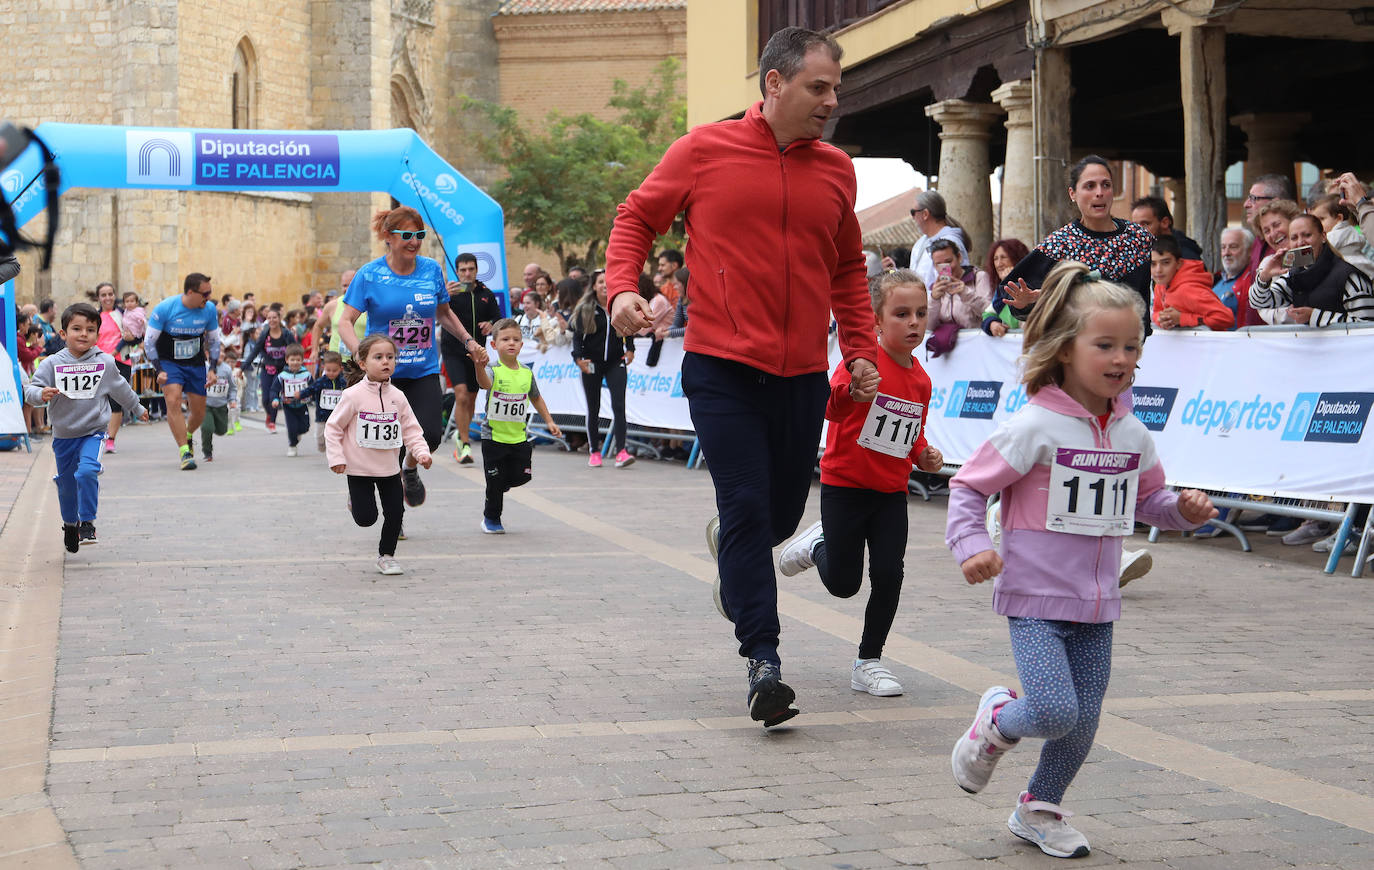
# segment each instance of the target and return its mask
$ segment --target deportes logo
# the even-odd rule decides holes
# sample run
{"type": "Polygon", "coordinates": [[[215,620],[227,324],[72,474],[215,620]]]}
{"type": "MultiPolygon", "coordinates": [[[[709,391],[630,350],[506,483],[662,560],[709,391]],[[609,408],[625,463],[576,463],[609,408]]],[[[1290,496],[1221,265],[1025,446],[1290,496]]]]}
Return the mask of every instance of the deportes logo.
{"type": "Polygon", "coordinates": [[[502,263],[501,248],[499,243],[467,243],[459,245],[459,253],[468,253],[473,255],[477,261],[478,272],[477,279],[491,288],[496,290],[505,289],[506,284],[504,274],[501,268],[502,263]]]}
{"type": "Polygon", "coordinates": [[[956,381],[951,388],[944,416],[974,419],[992,419],[997,409],[1002,386],[1002,382],[968,381],[956,381]]]}
{"type": "Polygon", "coordinates": [[[139,186],[166,185],[188,185],[192,182],[194,166],[191,132],[185,131],[162,130],[127,130],[126,135],[126,183],[139,186]]]}
{"type": "Polygon", "coordinates": [[[442,195],[450,195],[456,192],[458,188],[458,182],[453,176],[447,173],[440,173],[435,180],[435,188],[436,192],[442,195]]]}
{"type": "MultiPolygon", "coordinates": [[[[436,187],[432,188],[424,183],[412,171],[405,171],[401,177],[401,181],[431,207],[443,214],[445,218],[455,225],[461,226],[464,221],[463,215],[456,210],[455,205],[442,197],[446,195],[438,189],[439,179],[436,179],[436,187]]],[[[444,173],[439,178],[447,177],[452,181],[452,176],[444,173]]]]}
{"type": "Polygon", "coordinates": [[[1374,403],[1374,393],[1331,392],[1327,393],[1301,393],[1297,395],[1283,431],[1282,440],[1337,443],[1359,443],[1371,408],[1374,403]]]}
{"type": "Polygon", "coordinates": [[[1159,431],[1164,429],[1173,408],[1178,392],[1177,388],[1165,388],[1132,386],[1133,413],[1149,430],[1159,431]]]}
{"type": "Polygon", "coordinates": [[[18,195],[23,186],[23,177],[21,173],[16,170],[11,170],[0,175],[0,188],[11,198],[18,195]]]}

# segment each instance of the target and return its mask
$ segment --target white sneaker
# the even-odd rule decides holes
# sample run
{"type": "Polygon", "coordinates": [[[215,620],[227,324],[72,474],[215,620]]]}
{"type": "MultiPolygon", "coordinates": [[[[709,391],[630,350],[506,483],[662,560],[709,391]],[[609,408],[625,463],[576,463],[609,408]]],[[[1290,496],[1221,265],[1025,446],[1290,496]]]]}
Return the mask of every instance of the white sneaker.
{"type": "Polygon", "coordinates": [[[1145,549],[1131,551],[1123,549],[1119,578],[1119,587],[1123,587],[1131,581],[1147,574],[1152,568],[1152,557],[1149,551],[1145,549]]]}
{"type": "Polygon", "coordinates": [[[298,456],[298,448],[294,446],[288,446],[286,449],[286,457],[294,457],[298,456]]]}
{"type": "Polygon", "coordinates": [[[957,784],[968,793],[978,793],[986,786],[997,763],[1005,752],[1016,745],[1018,741],[1005,738],[993,724],[993,710],[1016,698],[1015,692],[1004,686],[994,686],[985,691],[980,700],[979,707],[970,728],[961,734],[953,749],[951,760],[953,774],[957,784]]]}
{"type": "MultiPolygon", "coordinates": [[[[1339,532],[1333,532],[1331,535],[1318,541],[1312,545],[1312,551],[1320,553],[1330,553],[1333,549],[1336,537],[1339,532]]],[[[1357,551],[1357,541],[1360,535],[1352,529],[1351,533],[1347,536],[1347,540],[1342,555],[1354,555],[1357,551]]]]}
{"type": "Polygon", "coordinates": [[[1085,836],[1064,821],[1074,814],[1046,801],[1027,800],[1028,793],[1022,792],[1018,799],[1018,803],[1008,821],[1008,828],[1015,835],[1038,846],[1042,852],[1053,857],[1068,858],[1086,857],[1090,852],[1090,846],[1085,836]]]}
{"type": "Polygon", "coordinates": [[[817,521],[787,543],[780,554],[778,564],[780,573],[786,576],[793,576],[814,566],[814,561],[812,555],[815,545],[824,538],[822,523],[817,521]]]}
{"type": "Polygon", "coordinates": [[[1283,545],[1296,546],[1313,543],[1329,535],[1332,531],[1331,525],[1324,521],[1307,519],[1299,527],[1281,537],[1283,545]]]}
{"type": "MultiPolygon", "coordinates": [[[[719,534],[719,517],[715,516],[706,524],[706,540],[709,552],[713,560],[718,562],[719,534]]],[[[713,600],[715,607],[722,617],[733,622],[725,607],[721,591],[721,578],[717,570],[713,584],[713,600]]]]}
{"type": "Polygon", "coordinates": [[[405,573],[399,565],[394,556],[380,555],[377,560],[377,567],[380,574],[387,575],[401,575],[405,573]]]}
{"type": "Polygon", "coordinates": [[[1000,514],[1001,500],[988,506],[985,517],[985,523],[988,533],[991,538],[994,550],[1000,548],[1001,532],[1000,514]]]}
{"type": "Polygon", "coordinates": [[[903,688],[890,671],[882,665],[880,659],[855,659],[851,680],[851,689],[858,691],[863,691],[878,697],[889,697],[903,695],[903,688]]]}

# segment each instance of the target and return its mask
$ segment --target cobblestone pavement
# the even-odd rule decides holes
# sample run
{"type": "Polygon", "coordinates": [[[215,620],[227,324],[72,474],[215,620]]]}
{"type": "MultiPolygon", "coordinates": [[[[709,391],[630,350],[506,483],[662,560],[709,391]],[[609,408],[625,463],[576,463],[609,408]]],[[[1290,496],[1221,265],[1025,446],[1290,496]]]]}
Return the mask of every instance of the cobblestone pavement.
{"type": "MultiPolygon", "coordinates": [[[[45,795],[74,856],[84,868],[383,866],[393,868],[542,866],[868,868],[921,864],[950,869],[1048,867],[1057,863],[1008,833],[1004,822],[1036,759],[1037,740],[1009,754],[982,795],[966,796],[950,779],[948,751],[986,685],[1015,679],[1003,621],[990,610],[990,589],[966,587],[943,544],[944,501],[912,502],[906,586],[887,659],[908,693],[883,700],[851,691],[848,678],[865,598],[831,599],[811,572],[781,582],[784,673],[805,712],[788,727],[765,732],[744,716],[745,675],[728,625],[713,612],[702,526],[713,511],[709,475],[658,462],[591,470],[580,457],[537,449],[534,483],[508,496],[505,538],[480,534],[481,471],[442,454],[427,474],[428,503],[407,513],[399,578],[375,573],[375,531],[352,526],[342,486],[306,437],[300,458],[284,457],[285,437],[254,428],[218,441],[216,462],[183,474],[163,426],[122,432],[119,453],[105,462],[98,544],[65,558],[45,795]]],[[[1073,866],[1235,868],[1374,866],[1373,695],[1365,672],[1374,648],[1368,581],[1321,574],[1316,554],[1172,537],[1154,546],[1155,572],[1131,585],[1117,634],[1115,673],[1097,744],[1065,801],[1094,850],[1073,866]]],[[[61,853],[4,844],[6,802],[0,800],[0,867],[61,853]]],[[[54,501],[29,492],[44,541],[58,539],[54,501]]],[[[37,466],[28,487],[51,487],[37,466]]]]}

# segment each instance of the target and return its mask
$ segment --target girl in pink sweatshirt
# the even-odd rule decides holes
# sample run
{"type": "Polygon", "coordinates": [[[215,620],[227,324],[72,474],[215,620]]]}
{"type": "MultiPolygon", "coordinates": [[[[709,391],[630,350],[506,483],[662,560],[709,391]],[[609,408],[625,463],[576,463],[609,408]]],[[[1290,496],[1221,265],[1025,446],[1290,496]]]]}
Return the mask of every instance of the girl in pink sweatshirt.
{"type": "Polygon", "coordinates": [[[394,556],[402,525],[404,501],[398,453],[403,444],[427,470],[433,463],[424,435],[405,395],[389,382],[396,365],[397,348],[384,332],[364,337],[354,357],[357,367],[350,373],[351,386],[344,390],[325,427],[326,453],[332,472],[347,475],[350,511],[357,525],[367,527],[377,523],[378,509],[374,486],[380,498],[383,522],[378,550],[377,570],[384,575],[404,574],[394,556]]]}
{"type": "Polygon", "coordinates": [[[1136,517],[1163,529],[1195,529],[1218,514],[1207,496],[1196,489],[1177,493],[1166,488],[1163,469],[1146,427],[1132,414],[1129,390],[1143,342],[1143,302],[1133,289],[1104,280],[1081,263],[1065,260],[1050,272],[1025,327],[1023,366],[1029,402],[996,430],[951,480],[946,540],[970,585],[995,578],[993,607],[1008,619],[1012,651],[1024,696],[998,685],[985,691],[972,724],[958,739],[951,754],[954,779],[967,792],[976,793],[986,785],[1000,756],[1024,737],[1045,738],[1037,768],[1008,821],[1009,830],[1055,857],[1080,857],[1090,852],[1086,838],[1065,821],[1071,814],[1058,805],[1091,748],[1110,673],[1113,623],[1120,615],[1119,569],[1123,536],[1133,533],[1136,517]],[[988,496],[1002,493],[1001,550],[994,550],[984,519],[988,496]]]}

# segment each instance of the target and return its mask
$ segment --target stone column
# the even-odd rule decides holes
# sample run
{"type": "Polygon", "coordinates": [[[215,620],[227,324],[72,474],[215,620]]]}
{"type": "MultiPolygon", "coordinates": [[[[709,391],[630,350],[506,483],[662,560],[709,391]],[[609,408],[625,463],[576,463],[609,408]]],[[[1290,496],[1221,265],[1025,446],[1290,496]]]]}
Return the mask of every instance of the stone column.
{"type": "Polygon", "coordinates": [[[1070,161],[1071,139],[1070,125],[1072,88],[1070,75],[1071,67],[1067,49],[1047,48],[1037,52],[1034,72],[1032,77],[1033,89],[1035,183],[1034,206],[1037,215],[1034,238],[1023,239],[1029,247],[1068,222],[1075,213],[1068,197],[1066,175],[1070,161]]]}
{"type": "Polygon", "coordinates": [[[988,146],[991,124],[1003,114],[998,106],[959,100],[945,100],[926,106],[925,113],[940,125],[941,152],[939,162],[938,190],[946,200],[949,214],[961,223],[970,237],[969,261],[976,263],[984,256],[992,238],[992,213],[989,176],[990,172],[988,146]]]}
{"type": "Polygon", "coordinates": [[[1226,164],[1226,83],[1225,28],[1220,26],[1196,26],[1196,22],[1171,9],[1163,19],[1170,32],[1180,37],[1181,93],[1184,110],[1184,160],[1186,191],[1175,211],[1175,224],[1181,227],[1201,245],[1205,264],[1216,267],[1219,262],[1219,236],[1227,221],[1224,179],[1226,164]]]}
{"type": "MultiPolygon", "coordinates": [[[[1161,179],[1162,185],[1169,195],[1168,199],[1172,202],[1171,210],[1174,226],[1180,230],[1191,235],[1187,228],[1190,212],[1188,196],[1192,186],[1184,176],[1161,179]]],[[[1197,239],[1201,244],[1203,239],[1197,239]]]]}
{"type": "MultiPolygon", "coordinates": [[[[1249,113],[1230,117],[1230,122],[1241,128],[1247,135],[1247,154],[1244,166],[1244,174],[1247,191],[1254,178],[1264,174],[1279,174],[1292,180],[1297,159],[1295,136],[1297,130],[1312,121],[1309,113],[1249,113]]],[[[1303,191],[1297,191],[1300,199],[1303,191]]]]}
{"type": "Polygon", "coordinates": [[[1033,134],[1032,83],[1028,80],[1019,80],[1004,84],[992,92],[991,97],[1007,114],[1005,125],[1007,133],[1006,154],[1002,177],[1000,235],[1005,238],[1016,238],[1031,246],[1036,239],[1034,220],[1034,143],[1033,134]]]}

